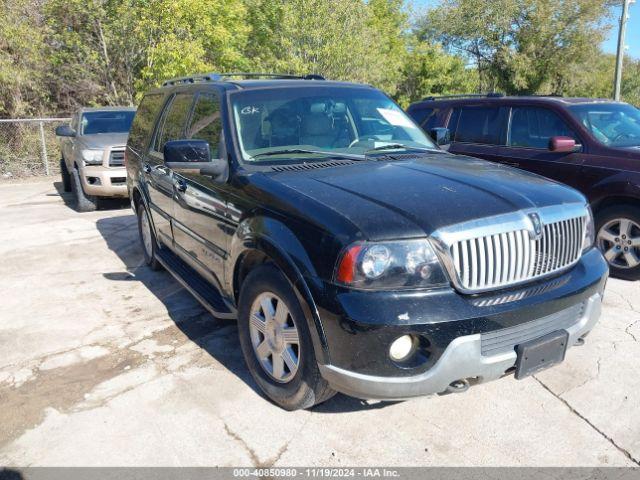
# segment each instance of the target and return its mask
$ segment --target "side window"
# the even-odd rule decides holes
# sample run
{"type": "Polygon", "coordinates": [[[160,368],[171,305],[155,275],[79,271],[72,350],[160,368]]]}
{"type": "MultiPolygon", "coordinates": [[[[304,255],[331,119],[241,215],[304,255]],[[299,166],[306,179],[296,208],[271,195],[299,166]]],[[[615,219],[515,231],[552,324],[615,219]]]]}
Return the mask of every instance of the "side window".
{"type": "Polygon", "coordinates": [[[439,114],[441,109],[434,109],[425,119],[421,124],[421,127],[428,133],[432,129],[439,126],[437,123],[439,114]]]}
{"type": "Polygon", "coordinates": [[[431,108],[419,108],[410,112],[410,115],[414,120],[417,124],[424,128],[423,124],[434,114],[435,109],[431,108]]]}
{"type": "Polygon", "coordinates": [[[219,148],[222,125],[220,111],[220,104],[217,95],[212,93],[201,93],[197,97],[190,123],[186,132],[186,138],[191,139],[196,139],[205,140],[210,144],[211,157],[215,159],[219,157],[219,148]]]}
{"type": "Polygon", "coordinates": [[[167,141],[178,140],[184,138],[184,131],[187,118],[189,114],[193,99],[193,94],[182,93],[176,95],[170,100],[168,105],[163,113],[163,117],[160,125],[157,131],[153,149],[157,152],[162,152],[164,145],[167,141]]]}
{"type": "Polygon", "coordinates": [[[455,142],[496,145],[501,145],[501,134],[503,126],[503,109],[496,107],[462,107],[459,112],[457,122],[457,127],[454,138],[455,142]]]}
{"type": "Polygon", "coordinates": [[[416,110],[411,113],[411,115],[413,118],[420,126],[425,132],[429,133],[431,129],[432,129],[438,126],[438,119],[441,109],[433,108],[425,108],[423,109],[416,110]]]}
{"type": "Polygon", "coordinates": [[[133,121],[131,127],[128,140],[128,145],[134,150],[141,152],[147,145],[148,140],[153,131],[154,123],[157,114],[162,105],[163,94],[158,93],[145,95],[140,104],[137,110],[133,121]]]}
{"type": "Polygon", "coordinates": [[[516,147],[523,147],[543,149],[548,148],[550,138],[554,136],[567,136],[577,139],[575,133],[569,129],[565,122],[555,113],[549,109],[538,107],[517,107],[512,110],[509,145],[516,147]]]}

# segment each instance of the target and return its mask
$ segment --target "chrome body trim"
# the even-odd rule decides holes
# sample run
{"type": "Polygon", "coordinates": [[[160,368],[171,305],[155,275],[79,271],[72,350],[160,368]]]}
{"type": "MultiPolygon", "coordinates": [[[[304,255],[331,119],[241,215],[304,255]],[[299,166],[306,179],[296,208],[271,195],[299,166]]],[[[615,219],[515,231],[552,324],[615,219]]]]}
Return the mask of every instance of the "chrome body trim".
{"type": "Polygon", "coordinates": [[[520,285],[563,272],[576,264],[582,255],[586,221],[589,217],[587,204],[572,203],[539,208],[527,209],[457,224],[437,230],[430,237],[430,241],[456,289],[463,293],[480,293],[520,285]]]}

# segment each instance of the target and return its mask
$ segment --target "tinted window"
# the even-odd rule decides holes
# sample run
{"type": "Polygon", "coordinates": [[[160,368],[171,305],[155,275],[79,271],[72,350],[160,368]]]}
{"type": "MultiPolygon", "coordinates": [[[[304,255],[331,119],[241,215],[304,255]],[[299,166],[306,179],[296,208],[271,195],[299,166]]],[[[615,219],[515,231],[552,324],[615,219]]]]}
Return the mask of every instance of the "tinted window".
{"type": "Polygon", "coordinates": [[[132,124],[129,136],[128,143],[130,147],[139,152],[145,148],[149,137],[153,130],[156,115],[162,104],[163,94],[151,94],[145,96],[142,100],[139,106],[132,124]]]}
{"type": "Polygon", "coordinates": [[[96,111],[94,112],[87,112],[83,113],[81,121],[81,135],[86,135],[106,133],[124,133],[129,132],[135,111],[96,111]]]}
{"type": "Polygon", "coordinates": [[[193,94],[178,94],[173,97],[164,113],[160,128],[157,133],[154,145],[154,150],[162,153],[164,145],[167,141],[183,139],[185,126],[192,102],[193,98],[193,94]]]}
{"type": "Polygon", "coordinates": [[[191,121],[186,133],[186,138],[205,140],[210,144],[211,158],[219,158],[219,144],[222,127],[219,101],[216,95],[211,93],[201,94],[197,97],[191,121]]]}
{"type": "Polygon", "coordinates": [[[499,107],[463,107],[460,109],[454,141],[459,142],[486,144],[496,145],[501,144],[500,139],[503,124],[502,119],[503,118],[502,111],[499,107]]]}
{"type": "Polygon", "coordinates": [[[630,105],[621,103],[612,104],[597,103],[570,106],[568,110],[575,117],[594,135],[597,140],[606,145],[618,147],[640,146],[640,110],[630,105]]]}
{"type": "Polygon", "coordinates": [[[420,109],[411,111],[411,115],[415,121],[419,124],[424,131],[428,133],[432,129],[439,126],[437,121],[441,109],[429,108],[422,108],[420,109]]]}
{"type": "Polygon", "coordinates": [[[414,120],[421,126],[426,119],[433,114],[434,110],[433,108],[418,108],[416,109],[412,109],[409,113],[414,120]]]}
{"type": "Polygon", "coordinates": [[[441,111],[438,109],[434,109],[430,114],[421,124],[422,128],[427,132],[436,127],[438,127],[438,121],[437,123],[439,112],[441,111]]]}
{"type": "Polygon", "coordinates": [[[548,148],[550,138],[554,136],[565,136],[576,138],[574,133],[569,129],[564,121],[555,113],[549,109],[537,107],[517,107],[512,110],[512,115],[510,135],[510,145],[513,146],[546,149],[548,148]]]}

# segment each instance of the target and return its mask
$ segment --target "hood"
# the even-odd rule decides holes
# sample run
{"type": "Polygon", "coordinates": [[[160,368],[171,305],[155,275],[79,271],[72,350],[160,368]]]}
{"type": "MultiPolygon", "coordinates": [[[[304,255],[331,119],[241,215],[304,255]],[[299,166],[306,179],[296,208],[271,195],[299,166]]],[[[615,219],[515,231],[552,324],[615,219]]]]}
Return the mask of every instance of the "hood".
{"type": "Polygon", "coordinates": [[[92,149],[97,149],[118,146],[125,146],[127,142],[128,132],[122,133],[107,133],[101,134],[83,135],[76,138],[87,148],[92,149]]]}
{"type": "Polygon", "coordinates": [[[414,159],[401,161],[369,161],[331,168],[273,174],[272,179],[346,218],[369,240],[381,240],[393,238],[408,238],[427,235],[444,226],[519,210],[567,203],[586,202],[585,198],[577,191],[556,182],[512,168],[472,158],[439,153],[430,155],[421,155],[414,159]]]}

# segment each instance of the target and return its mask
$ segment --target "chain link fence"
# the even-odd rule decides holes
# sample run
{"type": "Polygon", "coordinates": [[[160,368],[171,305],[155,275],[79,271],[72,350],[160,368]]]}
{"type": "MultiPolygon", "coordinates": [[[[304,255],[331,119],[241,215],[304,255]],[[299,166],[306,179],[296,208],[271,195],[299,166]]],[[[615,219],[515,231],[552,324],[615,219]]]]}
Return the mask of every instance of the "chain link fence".
{"type": "Polygon", "coordinates": [[[60,125],[69,122],[70,118],[38,118],[34,119],[0,119],[0,179],[22,178],[32,176],[59,174],[59,161],[61,157],[59,143],[55,135],[55,128],[60,125]]]}

